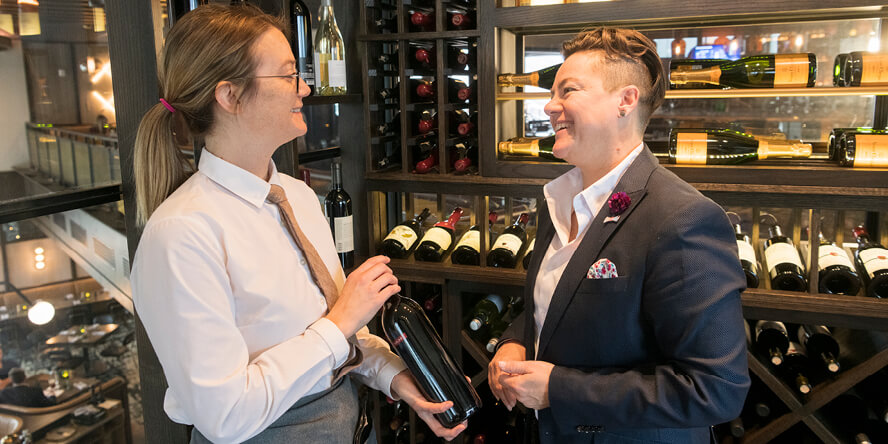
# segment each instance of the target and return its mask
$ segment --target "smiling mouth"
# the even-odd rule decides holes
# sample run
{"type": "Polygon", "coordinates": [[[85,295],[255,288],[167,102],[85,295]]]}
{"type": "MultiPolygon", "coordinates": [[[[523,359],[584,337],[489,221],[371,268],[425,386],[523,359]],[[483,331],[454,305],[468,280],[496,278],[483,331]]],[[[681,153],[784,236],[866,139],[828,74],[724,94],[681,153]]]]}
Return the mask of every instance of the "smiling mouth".
{"type": "Polygon", "coordinates": [[[570,123],[564,122],[560,122],[555,124],[553,129],[556,133],[560,131],[565,129],[569,129],[572,125],[570,123]]]}
{"type": "Polygon", "coordinates": [[[291,114],[292,113],[300,113],[302,109],[301,107],[294,107],[290,109],[291,114]]]}

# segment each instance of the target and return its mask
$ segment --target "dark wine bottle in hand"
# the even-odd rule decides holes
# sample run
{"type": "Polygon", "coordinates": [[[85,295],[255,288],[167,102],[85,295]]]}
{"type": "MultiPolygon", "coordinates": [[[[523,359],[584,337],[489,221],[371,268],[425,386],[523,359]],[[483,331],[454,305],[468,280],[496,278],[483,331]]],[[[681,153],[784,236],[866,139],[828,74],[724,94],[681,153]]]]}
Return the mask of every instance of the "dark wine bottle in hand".
{"type": "Polygon", "coordinates": [[[381,317],[382,329],[388,341],[411,372],[425,398],[436,403],[452,401],[454,405],[446,411],[435,415],[441,424],[449,429],[455,427],[480,410],[481,404],[480,398],[444,345],[420,306],[411,299],[396,294],[383,305],[381,317]]]}

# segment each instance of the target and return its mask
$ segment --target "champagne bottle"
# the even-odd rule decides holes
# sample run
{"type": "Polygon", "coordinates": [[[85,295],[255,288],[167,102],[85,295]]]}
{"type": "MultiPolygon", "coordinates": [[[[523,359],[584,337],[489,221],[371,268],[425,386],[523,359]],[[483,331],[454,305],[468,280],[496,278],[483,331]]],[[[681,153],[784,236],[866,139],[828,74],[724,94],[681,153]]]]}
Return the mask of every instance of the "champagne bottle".
{"type": "Polygon", "coordinates": [[[846,134],[854,133],[863,134],[886,134],[886,130],[879,130],[871,128],[858,127],[856,128],[836,128],[831,131],[828,141],[828,155],[830,160],[843,161],[846,139],[846,134]]]}
{"type": "Polygon", "coordinates": [[[513,156],[521,156],[539,158],[560,162],[565,162],[561,159],[555,157],[552,150],[555,142],[555,135],[544,138],[528,138],[520,137],[511,139],[498,143],[498,153],[513,156]]]}
{"type": "Polygon", "coordinates": [[[335,247],[343,269],[348,269],[354,265],[354,241],[353,218],[351,198],[342,186],[341,163],[335,162],[332,165],[332,187],[325,199],[325,211],[333,234],[335,247]]]}
{"type": "MultiPolygon", "coordinates": [[[[670,79],[673,77],[672,72],[685,72],[704,69],[715,66],[728,61],[727,59],[671,59],[669,65],[670,75],[670,79]]],[[[720,86],[701,82],[688,82],[690,83],[678,84],[670,83],[670,89],[716,89],[720,86]]]]}
{"type": "Polygon", "coordinates": [[[670,82],[677,85],[689,83],[704,83],[726,87],[745,88],[813,87],[816,77],[816,56],[812,53],[794,54],[761,55],[745,57],[735,61],[728,61],[715,66],[695,70],[670,72],[670,82]]]}
{"type": "Polygon", "coordinates": [[[808,378],[811,368],[811,364],[802,346],[796,342],[790,341],[789,346],[784,356],[784,362],[779,368],[785,379],[799,392],[803,394],[809,394],[812,388],[812,384],[808,378]]]}
{"type": "Polygon", "coordinates": [[[807,290],[807,282],[799,254],[791,240],[783,235],[781,227],[775,223],[768,228],[770,238],[766,241],[764,254],[769,270],[772,289],[778,290],[803,292],[807,290]]]}
{"type": "Polygon", "coordinates": [[[848,86],[884,86],[888,85],[888,54],[878,54],[856,51],[848,53],[848,63],[849,71],[846,84],[848,86]]]}
{"type": "Polygon", "coordinates": [[[534,251],[535,241],[536,239],[534,238],[529,245],[523,259],[522,263],[525,270],[528,268],[532,255],[534,251]]]}
{"type": "Polygon", "coordinates": [[[466,378],[444,345],[420,306],[416,302],[396,294],[383,305],[381,317],[382,329],[388,341],[413,375],[422,394],[430,401],[438,403],[452,400],[453,406],[445,412],[434,415],[442,425],[448,428],[455,427],[477,412],[481,407],[480,397],[466,378]]]}
{"type": "Polygon", "coordinates": [[[502,87],[525,86],[532,86],[547,89],[551,89],[553,85],[558,70],[562,64],[558,64],[534,72],[521,74],[499,74],[497,77],[497,86],[502,87]]]}
{"type": "Polygon", "coordinates": [[[319,15],[319,24],[315,39],[314,50],[315,85],[318,95],[326,96],[335,95],[343,95],[347,93],[346,76],[345,48],[342,36],[336,21],[331,0],[322,0],[319,15]]]}
{"type": "Polygon", "coordinates": [[[839,87],[850,86],[850,78],[848,77],[850,70],[846,69],[846,66],[849,66],[849,55],[845,53],[836,55],[834,62],[833,77],[833,86],[839,87]]]}
{"type": "Polygon", "coordinates": [[[471,318],[468,324],[469,328],[473,331],[478,331],[483,327],[488,326],[488,327],[501,320],[502,313],[506,310],[506,302],[501,296],[494,294],[490,294],[483,299],[476,303],[470,313],[471,318]]]}
{"type": "Polygon", "coordinates": [[[820,232],[819,237],[820,244],[818,257],[819,275],[819,284],[818,288],[820,293],[834,294],[855,295],[859,292],[861,285],[859,275],[854,271],[854,267],[845,251],[828,240],[820,232]]]}
{"type": "Polygon", "coordinates": [[[309,87],[313,89],[315,84],[314,63],[314,53],[312,47],[311,16],[308,8],[302,0],[290,0],[290,21],[292,36],[292,51],[296,57],[297,67],[302,78],[309,87]]]}
{"type": "Polygon", "coordinates": [[[858,247],[854,254],[855,264],[859,273],[863,280],[867,296],[878,298],[888,298],[888,251],[881,245],[871,240],[866,230],[863,226],[858,226],[853,231],[858,243],[858,247]]]}
{"type": "Polygon", "coordinates": [[[515,268],[518,254],[528,238],[525,228],[529,218],[527,213],[522,213],[516,221],[504,230],[502,234],[498,237],[487,257],[487,266],[505,268],[515,268]]]}
{"type": "MultiPolygon", "coordinates": [[[[453,264],[466,265],[480,265],[480,224],[475,224],[463,235],[451,255],[451,261],[453,264]]],[[[490,228],[496,220],[496,213],[491,211],[488,218],[490,228]]]]}
{"type": "Polygon", "coordinates": [[[798,330],[797,335],[800,344],[804,346],[807,351],[810,358],[818,360],[823,363],[828,372],[833,373],[837,373],[840,369],[840,365],[838,359],[840,352],[840,348],[838,343],[832,335],[830,331],[826,326],[818,325],[801,325],[798,330]]]}
{"type": "Polygon", "coordinates": [[[417,260],[431,262],[440,262],[454,240],[456,225],[463,213],[462,208],[456,207],[446,220],[437,223],[431,228],[427,230],[416,250],[414,255],[417,260]]]}
{"type": "Polygon", "coordinates": [[[751,135],[728,129],[697,129],[675,128],[670,131],[669,150],[669,162],[675,164],[736,164],[771,158],[806,158],[810,156],[812,151],[811,145],[794,141],[783,141],[771,139],[757,139],[751,135]]]}
{"type": "Polygon", "coordinates": [[[395,226],[383,241],[381,246],[382,254],[391,258],[403,258],[407,257],[412,247],[422,235],[423,231],[421,226],[423,221],[429,216],[430,212],[428,208],[424,208],[417,216],[410,220],[406,220],[395,226]]]}
{"type": "Polygon", "coordinates": [[[412,31],[427,32],[435,31],[435,17],[433,13],[415,10],[410,12],[410,22],[412,31]]]}
{"type": "Polygon", "coordinates": [[[789,346],[789,337],[786,327],[782,322],[765,320],[760,320],[756,323],[755,332],[755,347],[757,352],[763,356],[767,356],[770,363],[776,366],[783,365],[785,354],[789,346]]]}
{"type": "Polygon", "coordinates": [[[758,288],[759,284],[759,266],[755,256],[754,249],[747,234],[743,232],[740,223],[734,225],[739,257],[743,269],[746,276],[747,288],[758,288]]]}
{"type": "Polygon", "coordinates": [[[847,132],[842,135],[843,145],[842,156],[840,160],[841,165],[856,168],[881,168],[888,167],[888,134],[878,134],[874,132],[870,134],[865,134],[858,132],[847,132]]]}

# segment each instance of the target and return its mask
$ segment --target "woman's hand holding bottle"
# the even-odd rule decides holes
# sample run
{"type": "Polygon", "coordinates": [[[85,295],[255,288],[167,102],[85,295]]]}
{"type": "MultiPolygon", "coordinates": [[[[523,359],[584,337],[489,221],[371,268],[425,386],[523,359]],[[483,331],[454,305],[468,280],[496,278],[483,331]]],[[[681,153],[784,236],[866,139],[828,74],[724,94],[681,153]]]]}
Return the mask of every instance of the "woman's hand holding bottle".
{"type": "Polygon", "coordinates": [[[353,271],[347,278],[338,299],[326,317],[340,329],[345,337],[350,337],[367,324],[379,310],[384,302],[393,295],[398,293],[401,289],[391,269],[386,264],[391,260],[384,256],[376,256],[367,260],[353,271]]]}

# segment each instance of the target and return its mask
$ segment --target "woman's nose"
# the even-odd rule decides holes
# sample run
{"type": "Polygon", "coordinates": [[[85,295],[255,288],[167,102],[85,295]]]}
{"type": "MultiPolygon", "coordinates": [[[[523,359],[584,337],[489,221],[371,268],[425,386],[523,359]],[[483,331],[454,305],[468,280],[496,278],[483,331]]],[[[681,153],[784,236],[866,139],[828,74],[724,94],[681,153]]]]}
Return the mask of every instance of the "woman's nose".
{"type": "Polygon", "coordinates": [[[557,98],[552,98],[544,107],[544,111],[547,115],[552,116],[558,113],[560,113],[561,109],[560,103],[557,98]]]}
{"type": "Polygon", "coordinates": [[[307,84],[302,78],[301,75],[298,80],[299,83],[298,88],[298,95],[301,97],[305,97],[310,95],[311,93],[311,89],[307,84]]]}

